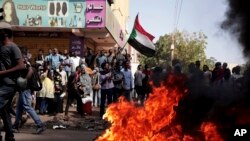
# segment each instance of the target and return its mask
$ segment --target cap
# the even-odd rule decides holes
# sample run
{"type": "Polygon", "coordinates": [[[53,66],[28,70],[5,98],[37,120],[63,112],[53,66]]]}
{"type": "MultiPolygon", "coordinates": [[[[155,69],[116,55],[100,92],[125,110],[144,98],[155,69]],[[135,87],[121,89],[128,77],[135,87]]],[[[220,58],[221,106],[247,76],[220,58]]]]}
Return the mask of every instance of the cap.
{"type": "Polygon", "coordinates": [[[11,29],[11,25],[5,22],[0,22],[0,29],[11,29]]]}

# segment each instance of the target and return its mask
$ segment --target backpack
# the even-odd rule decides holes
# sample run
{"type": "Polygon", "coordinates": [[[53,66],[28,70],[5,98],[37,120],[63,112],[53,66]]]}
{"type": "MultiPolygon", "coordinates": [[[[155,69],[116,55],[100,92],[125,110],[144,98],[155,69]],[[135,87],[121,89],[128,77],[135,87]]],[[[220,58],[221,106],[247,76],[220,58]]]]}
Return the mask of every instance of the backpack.
{"type": "Polygon", "coordinates": [[[32,68],[33,72],[31,76],[28,80],[28,85],[30,89],[30,90],[35,91],[40,91],[42,88],[42,84],[39,73],[38,72],[33,66],[32,68]]]}

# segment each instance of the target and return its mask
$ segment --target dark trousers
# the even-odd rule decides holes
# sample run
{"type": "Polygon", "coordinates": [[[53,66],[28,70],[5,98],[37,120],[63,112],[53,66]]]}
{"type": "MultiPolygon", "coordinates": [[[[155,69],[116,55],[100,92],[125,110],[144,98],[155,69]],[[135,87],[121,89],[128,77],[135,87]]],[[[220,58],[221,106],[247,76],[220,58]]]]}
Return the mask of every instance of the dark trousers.
{"type": "Polygon", "coordinates": [[[63,113],[63,98],[59,96],[61,96],[61,94],[59,93],[55,93],[54,104],[54,109],[55,107],[54,112],[57,113],[63,113]]]}
{"type": "Polygon", "coordinates": [[[142,89],[144,89],[143,86],[135,86],[135,89],[139,99],[140,99],[140,100],[143,105],[145,98],[145,91],[142,89]]]}
{"type": "Polygon", "coordinates": [[[82,98],[80,93],[77,93],[75,96],[75,97],[77,101],[77,111],[82,117],[84,115],[82,107],[83,103],[82,102],[82,98]]]}
{"type": "Polygon", "coordinates": [[[127,101],[130,101],[130,92],[132,91],[124,89],[123,88],[122,92],[123,90],[122,95],[123,96],[125,97],[127,101]]]}
{"type": "Polygon", "coordinates": [[[54,105],[54,99],[52,98],[45,98],[45,100],[46,100],[48,105],[47,108],[48,114],[54,114],[54,108],[55,110],[54,105]]]}
{"type": "Polygon", "coordinates": [[[113,102],[117,102],[119,97],[121,96],[123,91],[121,90],[123,89],[115,88],[114,88],[113,101],[113,102]]]}
{"type": "Polygon", "coordinates": [[[10,113],[11,103],[15,93],[15,87],[5,86],[7,85],[1,85],[0,88],[0,115],[3,121],[4,127],[5,132],[6,132],[5,136],[5,140],[10,140],[14,138],[14,135],[12,129],[12,125],[10,113]]]}
{"type": "Polygon", "coordinates": [[[107,103],[108,101],[107,105],[108,104],[112,103],[113,89],[114,88],[110,89],[101,89],[101,98],[100,113],[100,117],[104,117],[103,116],[105,112],[105,107],[106,99],[107,97],[107,103]]]}
{"type": "MultiPolygon", "coordinates": [[[[78,91],[74,88],[68,88],[67,91],[67,100],[65,110],[65,115],[68,115],[69,108],[70,104],[72,104],[75,99],[78,99],[79,101],[78,91]]],[[[81,100],[81,97],[80,98],[81,100]]]]}

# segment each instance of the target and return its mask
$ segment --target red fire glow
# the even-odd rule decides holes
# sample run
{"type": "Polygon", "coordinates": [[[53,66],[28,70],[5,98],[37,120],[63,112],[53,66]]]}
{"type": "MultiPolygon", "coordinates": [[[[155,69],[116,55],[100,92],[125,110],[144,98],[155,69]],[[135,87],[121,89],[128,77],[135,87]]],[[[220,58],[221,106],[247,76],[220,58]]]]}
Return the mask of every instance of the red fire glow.
{"type": "MultiPolygon", "coordinates": [[[[173,122],[176,116],[176,111],[175,113],[174,107],[178,106],[179,101],[185,94],[188,90],[180,91],[177,86],[173,87],[176,83],[178,79],[182,81],[184,81],[180,79],[172,76],[168,79],[166,86],[162,86],[158,88],[153,88],[153,91],[145,103],[143,107],[137,107],[135,103],[130,103],[126,101],[123,97],[120,98],[118,103],[111,104],[108,108],[106,113],[103,117],[111,123],[111,127],[105,131],[105,133],[96,140],[98,141],[192,141],[203,140],[198,137],[194,137],[189,135],[185,135],[183,134],[181,125],[177,124],[173,122]]],[[[222,140],[217,132],[216,127],[213,123],[203,123],[200,130],[204,133],[205,140],[214,141],[218,141],[222,140]]]]}

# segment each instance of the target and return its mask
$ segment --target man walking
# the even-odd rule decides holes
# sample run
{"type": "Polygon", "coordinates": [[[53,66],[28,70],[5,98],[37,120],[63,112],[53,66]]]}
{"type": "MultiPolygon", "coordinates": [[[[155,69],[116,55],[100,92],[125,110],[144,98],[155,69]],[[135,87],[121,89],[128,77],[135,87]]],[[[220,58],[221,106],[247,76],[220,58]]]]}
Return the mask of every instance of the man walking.
{"type": "Polygon", "coordinates": [[[16,91],[16,82],[18,71],[23,70],[25,67],[23,62],[22,55],[20,50],[15,43],[13,43],[12,39],[13,33],[10,25],[4,22],[0,22],[0,74],[0,115],[3,121],[5,129],[6,134],[5,135],[5,141],[15,141],[14,136],[12,129],[11,117],[8,109],[10,108],[10,103],[16,91]]]}
{"type": "MultiPolygon", "coordinates": [[[[28,60],[25,60],[25,69],[21,71],[21,78],[19,78],[23,81],[19,83],[18,84],[20,90],[19,93],[19,97],[16,110],[16,118],[14,124],[12,128],[14,132],[19,132],[18,127],[19,129],[19,124],[21,120],[23,111],[24,110],[29,114],[32,119],[33,119],[37,126],[36,134],[39,134],[46,130],[45,129],[44,125],[41,120],[32,106],[32,97],[31,90],[29,87],[28,79],[30,79],[32,75],[33,71],[33,70],[28,60]],[[27,85],[24,84],[26,83],[27,85]]],[[[17,82],[19,82],[18,80],[17,82]]]]}

